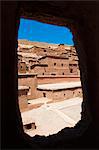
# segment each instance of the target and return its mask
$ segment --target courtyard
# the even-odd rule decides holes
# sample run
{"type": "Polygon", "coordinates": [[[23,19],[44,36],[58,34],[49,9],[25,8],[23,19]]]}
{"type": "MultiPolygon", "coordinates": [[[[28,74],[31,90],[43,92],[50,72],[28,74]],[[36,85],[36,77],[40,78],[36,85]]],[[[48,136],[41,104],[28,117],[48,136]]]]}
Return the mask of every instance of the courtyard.
{"type": "Polygon", "coordinates": [[[21,113],[21,114],[23,125],[33,123],[35,123],[36,129],[31,129],[25,130],[26,133],[32,137],[36,135],[44,135],[46,136],[58,133],[60,131],[66,127],[74,127],[76,124],[81,118],[81,108],[82,98],[78,97],[74,97],[76,98],[73,98],[59,102],[51,103],[47,104],[45,100],[45,102],[41,107],[24,112],[21,113]]]}

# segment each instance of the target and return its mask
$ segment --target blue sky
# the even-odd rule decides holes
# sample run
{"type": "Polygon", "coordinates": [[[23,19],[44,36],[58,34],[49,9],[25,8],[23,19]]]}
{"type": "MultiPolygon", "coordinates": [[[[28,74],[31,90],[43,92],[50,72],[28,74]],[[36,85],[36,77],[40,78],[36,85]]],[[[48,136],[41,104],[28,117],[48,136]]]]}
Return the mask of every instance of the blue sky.
{"type": "Polygon", "coordinates": [[[20,20],[20,24],[18,34],[18,39],[25,39],[30,41],[34,41],[45,42],[50,43],[61,44],[74,45],[73,41],[73,37],[72,34],[68,28],[54,25],[47,24],[32,20],[25,19],[21,18],[20,20]]]}

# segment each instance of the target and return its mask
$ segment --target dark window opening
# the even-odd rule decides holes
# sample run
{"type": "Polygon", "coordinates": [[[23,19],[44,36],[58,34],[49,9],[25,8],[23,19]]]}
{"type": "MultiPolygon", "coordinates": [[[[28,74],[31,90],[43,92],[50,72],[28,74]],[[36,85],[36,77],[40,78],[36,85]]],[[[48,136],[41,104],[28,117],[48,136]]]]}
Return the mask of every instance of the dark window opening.
{"type": "Polygon", "coordinates": [[[73,69],[70,69],[70,73],[73,73],[73,69]]]}
{"type": "Polygon", "coordinates": [[[43,93],[43,97],[46,97],[46,93],[43,93]]]}
{"type": "MultiPolygon", "coordinates": [[[[62,81],[62,83],[65,78],[65,76],[61,76],[65,74],[63,71],[64,71],[64,68],[61,66],[66,66],[66,70],[67,68],[67,66],[70,67],[68,65],[69,63],[65,62],[65,60],[62,64],[61,61],[62,61],[61,57],[58,58],[61,59],[60,61],[54,60],[57,62],[57,66],[56,68],[56,63],[53,62],[54,65],[52,69],[51,67],[52,67],[50,63],[49,63],[49,67],[48,70],[45,70],[45,68],[44,68],[44,73],[43,73],[42,72],[41,74],[39,69],[37,70],[40,75],[44,75],[44,74],[45,73],[47,75],[49,75],[50,78],[52,80],[52,79],[56,79],[54,80],[53,81],[54,82],[50,81],[53,83],[56,82],[55,80],[56,80],[57,77],[57,82],[59,81],[60,83],[60,77],[62,81]],[[50,73],[53,72],[54,72],[55,70],[55,73],[50,73]],[[54,75],[52,76],[50,76],[50,75],[54,75]],[[45,72],[48,72],[46,73],[45,72]]],[[[73,68],[73,64],[70,64],[70,66],[71,67],[67,69],[70,69],[70,71],[67,70],[66,75],[67,73],[69,77],[70,73],[73,73],[74,70],[72,68],[73,68]]],[[[61,99],[64,100],[65,98],[68,99],[68,96],[69,94],[65,93],[67,94],[64,93],[62,97],[62,99],[60,96],[60,101],[61,99]]],[[[43,95],[43,97],[46,97],[46,94],[47,94],[47,98],[49,95],[50,94],[45,93],[44,94],[42,89],[41,91],[42,91],[41,97],[43,95]]],[[[33,127],[31,126],[33,125],[30,124],[26,125],[27,130],[28,129],[31,129],[33,127]]],[[[43,81],[45,78],[45,77],[48,78],[46,76],[42,76],[43,81]]],[[[41,51],[44,52],[46,52],[46,50],[41,51]]],[[[42,62],[44,63],[48,63],[48,62],[42,62]]],[[[53,101],[54,103],[54,98],[52,99],[53,101]]],[[[71,94],[73,96],[71,91],[70,96],[71,94]]],[[[58,94],[55,96],[58,97],[58,94]]],[[[30,69],[29,67],[28,69],[30,69]]],[[[28,104],[30,104],[29,102],[28,104]]],[[[71,75],[72,77],[72,74],[71,75]]],[[[38,78],[37,79],[38,81],[38,78]]],[[[73,93],[74,95],[74,92],[73,93]]]]}
{"type": "Polygon", "coordinates": [[[51,73],[51,75],[57,75],[55,73],[51,73]]]}
{"type": "Polygon", "coordinates": [[[77,64],[74,64],[74,66],[77,66],[77,64]]]}

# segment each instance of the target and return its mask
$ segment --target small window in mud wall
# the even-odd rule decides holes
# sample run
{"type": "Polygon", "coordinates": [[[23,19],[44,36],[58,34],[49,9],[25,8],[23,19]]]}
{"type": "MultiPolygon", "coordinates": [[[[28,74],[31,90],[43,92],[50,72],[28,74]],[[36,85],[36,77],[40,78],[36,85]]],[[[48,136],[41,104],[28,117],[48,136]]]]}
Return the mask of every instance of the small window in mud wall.
{"type": "Polygon", "coordinates": [[[31,88],[29,86],[29,90],[28,95],[31,95],[31,88]]]}
{"type": "Polygon", "coordinates": [[[73,73],[73,69],[71,67],[70,69],[70,73],[73,73]]]}
{"type": "Polygon", "coordinates": [[[43,93],[43,97],[46,97],[46,93],[43,93]]]}
{"type": "Polygon", "coordinates": [[[52,73],[50,74],[55,76],[56,74],[57,73],[52,73]]]}
{"type": "Polygon", "coordinates": [[[56,63],[54,63],[54,66],[56,66],[56,63]]]}
{"type": "Polygon", "coordinates": [[[45,52],[46,52],[45,48],[44,51],[45,52]]]}

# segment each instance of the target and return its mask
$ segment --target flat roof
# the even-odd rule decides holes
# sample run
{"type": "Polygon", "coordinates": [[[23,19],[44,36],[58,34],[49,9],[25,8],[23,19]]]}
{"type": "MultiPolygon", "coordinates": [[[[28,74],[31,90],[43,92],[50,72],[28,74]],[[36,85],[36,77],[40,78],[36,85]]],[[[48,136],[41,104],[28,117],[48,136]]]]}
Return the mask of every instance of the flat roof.
{"type": "Polygon", "coordinates": [[[19,78],[20,77],[27,76],[36,76],[38,74],[36,73],[18,73],[19,78]]]}
{"type": "Polygon", "coordinates": [[[27,86],[18,86],[18,90],[28,90],[30,88],[27,86]]]}
{"type": "Polygon", "coordinates": [[[71,74],[67,75],[69,74],[65,75],[48,75],[44,74],[46,75],[38,75],[37,78],[61,78],[59,77],[64,78],[79,78],[80,80],[80,75],[76,75],[74,74],[75,75],[71,74]]]}
{"type": "Polygon", "coordinates": [[[49,58],[62,59],[66,59],[67,61],[68,57],[67,56],[55,55],[47,55],[40,57],[39,60],[44,59],[48,57],[49,58]]]}
{"type": "Polygon", "coordinates": [[[55,90],[60,90],[74,88],[81,87],[81,82],[63,82],[65,83],[60,83],[50,84],[46,84],[38,85],[37,89],[40,90],[52,90],[50,91],[55,90]]]}

